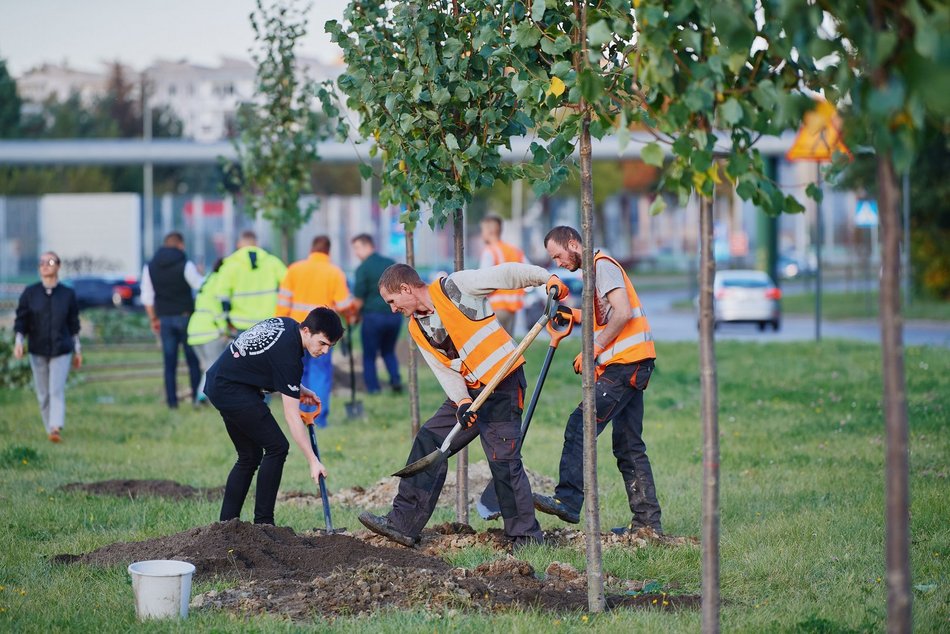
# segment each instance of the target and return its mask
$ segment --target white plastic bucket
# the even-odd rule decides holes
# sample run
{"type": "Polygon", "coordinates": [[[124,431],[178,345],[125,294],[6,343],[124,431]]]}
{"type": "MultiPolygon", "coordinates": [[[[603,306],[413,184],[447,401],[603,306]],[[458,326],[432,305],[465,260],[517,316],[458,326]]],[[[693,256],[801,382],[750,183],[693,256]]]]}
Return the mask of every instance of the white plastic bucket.
{"type": "Polygon", "coordinates": [[[132,563],[127,569],[131,575],[136,613],[139,620],[154,618],[188,617],[192,580],[195,566],[187,562],[175,560],[150,560],[132,563]]]}

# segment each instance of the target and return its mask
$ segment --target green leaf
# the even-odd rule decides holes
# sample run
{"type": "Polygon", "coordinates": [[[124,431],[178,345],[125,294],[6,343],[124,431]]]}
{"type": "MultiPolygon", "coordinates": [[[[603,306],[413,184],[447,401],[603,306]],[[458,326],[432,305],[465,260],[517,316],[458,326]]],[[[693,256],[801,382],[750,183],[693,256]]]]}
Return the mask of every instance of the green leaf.
{"type": "Polygon", "coordinates": [[[818,203],[822,202],[823,198],[823,191],[821,188],[817,187],[815,183],[810,183],[806,188],[806,195],[810,198],[818,203]]]}
{"type": "Polygon", "coordinates": [[[432,98],[432,103],[436,105],[443,105],[450,100],[450,94],[448,90],[444,87],[440,87],[433,93],[432,98]]]}
{"type": "Polygon", "coordinates": [[[579,74],[579,84],[582,95],[590,102],[597,102],[603,94],[603,81],[600,75],[594,72],[590,68],[586,68],[579,74]]]}
{"type": "Polygon", "coordinates": [[[662,149],[657,142],[651,142],[642,149],[640,154],[641,158],[646,164],[661,168],[663,167],[664,161],[664,154],[662,149]]]}
{"type": "Polygon", "coordinates": [[[544,13],[546,8],[546,0],[534,0],[532,6],[531,15],[532,21],[540,22],[543,18],[544,13]]]}
{"type": "Polygon", "coordinates": [[[562,78],[571,71],[572,67],[570,61],[563,60],[558,62],[557,62],[551,66],[551,75],[560,77],[562,78]]]}
{"type": "Polygon", "coordinates": [[[719,111],[724,122],[731,126],[737,124],[742,120],[743,112],[742,108],[738,101],[734,98],[729,98],[720,106],[719,111]]]}
{"type": "Polygon", "coordinates": [[[548,38],[541,39],[541,50],[550,55],[560,55],[569,49],[571,45],[571,40],[567,36],[563,34],[552,40],[548,38]]]}
{"type": "Polygon", "coordinates": [[[667,205],[665,200],[662,195],[657,195],[649,207],[649,211],[650,215],[655,216],[661,213],[666,210],[667,205]]]}
{"type": "Polygon", "coordinates": [[[362,179],[367,180],[371,179],[373,175],[373,170],[371,166],[364,163],[360,163],[358,168],[362,179]]]}
{"type": "Polygon", "coordinates": [[[459,150],[459,144],[457,139],[454,134],[448,133],[445,137],[445,141],[446,147],[450,150],[455,151],[459,150]]]}
{"type": "Polygon", "coordinates": [[[455,89],[454,94],[455,99],[462,102],[466,102],[470,100],[472,95],[468,87],[460,86],[455,89]]]}
{"type": "Polygon", "coordinates": [[[541,31],[531,22],[526,21],[518,24],[513,30],[511,36],[511,41],[516,47],[527,48],[532,48],[537,44],[541,37],[541,31]]]}
{"type": "Polygon", "coordinates": [[[606,20],[600,20],[588,28],[588,40],[591,47],[600,47],[613,39],[613,31],[606,20]]]}

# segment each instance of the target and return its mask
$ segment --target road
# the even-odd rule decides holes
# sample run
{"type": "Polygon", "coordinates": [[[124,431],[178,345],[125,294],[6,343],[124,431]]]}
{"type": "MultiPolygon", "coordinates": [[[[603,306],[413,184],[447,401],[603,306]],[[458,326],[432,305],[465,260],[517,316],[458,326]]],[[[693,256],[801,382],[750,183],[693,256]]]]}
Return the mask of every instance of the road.
{"type": "MultiPolygon", "coordinates": [[[[686,297],[684,290],[668,291],[657,291],[643,290],[639,295],[647,313],[652,331],[657,341],[698,341],[697,317],[692,311],[672,310],[671,304],[686,297]]],[[[755,324],[722,324],[716,332],[716,340],[763,341],[815,341],[815,323],[814,316],[784,314],[780,331],[774,333],[769,329],[761,333],[755,324]]],[[[822,320],[821,329],[822,339],[846,339],[880,344],[880,325],[876,319],[856,319],[841,321],[822,320]]],[[[904,346],[919,345],[950,347],[950,323],[924,320],[911,320],[904,323],[904,346]]],[[[787,293],[791,290],[783,286],[783,292],[787,293]]]]}

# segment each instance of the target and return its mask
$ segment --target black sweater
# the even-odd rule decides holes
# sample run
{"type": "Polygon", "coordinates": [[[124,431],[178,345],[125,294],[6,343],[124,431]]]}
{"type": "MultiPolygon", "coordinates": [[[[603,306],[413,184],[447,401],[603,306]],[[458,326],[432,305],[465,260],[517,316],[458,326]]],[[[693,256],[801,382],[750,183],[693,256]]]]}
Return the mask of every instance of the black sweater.
{"type": "Polygon", "coordinates": [[[29,352],[36,355],[52,357],[70,353],[74,350],[74,338],[80,331],[79,311],[74,290],[61,284],[46,290],[40,282],[26,288],[20,297],[16,312],[14,331],[28,337],[29,352]]]}

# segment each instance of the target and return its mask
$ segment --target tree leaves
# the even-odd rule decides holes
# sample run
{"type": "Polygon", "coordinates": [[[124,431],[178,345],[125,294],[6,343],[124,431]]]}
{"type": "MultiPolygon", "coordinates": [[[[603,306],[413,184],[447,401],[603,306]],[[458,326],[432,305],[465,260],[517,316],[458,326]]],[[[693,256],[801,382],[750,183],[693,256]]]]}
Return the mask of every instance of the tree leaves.
{"type": "Polygon", "coordinates": [[[651,142],[645,146],[641,151],[640,156],[643,161],[649,165],[662,168],[664,164],[664,154],[662,149],[657,142],[651,142]]]}

